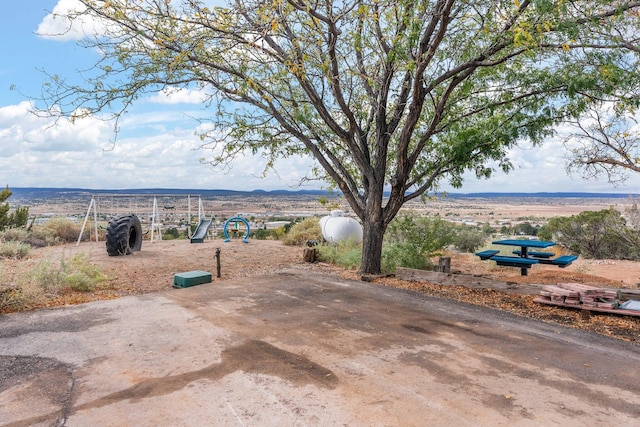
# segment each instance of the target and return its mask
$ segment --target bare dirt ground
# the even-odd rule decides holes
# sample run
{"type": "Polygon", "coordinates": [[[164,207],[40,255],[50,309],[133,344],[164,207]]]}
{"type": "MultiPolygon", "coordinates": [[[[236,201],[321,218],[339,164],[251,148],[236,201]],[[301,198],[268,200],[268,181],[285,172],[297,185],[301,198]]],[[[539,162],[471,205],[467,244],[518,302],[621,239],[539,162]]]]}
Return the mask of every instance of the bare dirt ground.
{"type": "MultiPolygon", "coordinates": [[[[111,257],[107,255],[104,242],[84,242],[78,246],[71,244],[33,250],[30,258],[22,261],[3,260],[3,273],[27,270],[41,259],[47,259],[54,263],[82,252],[94,264],[98,265],[110,279],[93,293],[72,292],[59,295],[45,305],[50,307],[166,290],[172,287],[174,274],[194,270],[204,270],[212,273],[214,281],[251,276],[276,271],[292,265],[303,264],[301,247],[287,246],[278,241],[252,240],[246,244],[237,239],[227,243],[220,240],[207,240],[201,244],[192,244],[187,240],[143,242],[142,250],[129,256],[111,257]],[[220,248],[221,277],[217,279],[216,251],[220,248]]],[[[533,302],[533,296],[508,294],[491,289],[473,289],[462,286],[445,286],[399,280],[391,277],[376,279],[376,284],[410,289],[426,295],[437,295],[473,304],[493,307],[519,315],[593,331],[632,342],[640,342],[640,318],[610,315],[594,315],[585,320],[578,310],[545,306],[533,302]]],[[[452,271],[516,283],[549,284],[572,282],[602,287],[623,288],[637,288],[640,283],[640,263],[625,261],[579,259],[566,269],[543,265],[534,266],[528,276],[520,276],[518,268],[496,267],[494,263],[479,260],[471,254],[449,254],[452,258],[452,271]]],[[[327,273],[357,278],[357,272],[343,270],[320,263],[312,267],[327,273]]]]}

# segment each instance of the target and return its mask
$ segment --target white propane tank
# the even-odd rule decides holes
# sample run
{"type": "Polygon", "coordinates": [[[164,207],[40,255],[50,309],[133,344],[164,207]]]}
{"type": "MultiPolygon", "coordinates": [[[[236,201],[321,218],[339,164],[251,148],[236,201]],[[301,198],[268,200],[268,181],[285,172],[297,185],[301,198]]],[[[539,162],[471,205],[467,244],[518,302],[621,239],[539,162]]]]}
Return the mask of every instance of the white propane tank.
{"type": "Polygon", "coordinates": [[[362,227],[359,222],[352,218],[344,216],[344,212],[340,210],[332,210],[329,215],[322,217],[319,222],[324,239],[329,242],[336,243],[342,240],[352,239],[359,243],[362,239],[363,234],[362,227]]]}

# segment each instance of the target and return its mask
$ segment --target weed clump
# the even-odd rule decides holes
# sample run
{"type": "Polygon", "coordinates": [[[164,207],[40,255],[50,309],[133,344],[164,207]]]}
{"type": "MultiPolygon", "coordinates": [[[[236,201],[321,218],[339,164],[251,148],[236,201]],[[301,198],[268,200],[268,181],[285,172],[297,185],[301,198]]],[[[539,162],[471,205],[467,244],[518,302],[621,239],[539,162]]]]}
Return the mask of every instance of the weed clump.
{"type": "Polygon", "coordinates": [[[21,259],[26,258],[30,255],[31,246],[25,243],[19,241],[15,241],[0,241],[0,259],[21,259]]]}
{"type": "Polygon", "coordinates": [[[79,253],[67,259],[62,258],[58,261],[53,261],[49,259],[43,259],[15,273],[14,277],[7,277],[3,274],[0,274],[3,280],[0,286],[0,311],[17,311],[46,304],[46,302],[68,292],[92,292],[109,279],[97,266],[92,264],[85,254],[79,253]]]}
{"type": "Polygon", "coordinates": [[[294,225],[289,229],[288,233],[283,236],[282,242],[287,245],[301,245],[308,241],[312,240],[316,241],[322,239],[322,234],[318,218],[314,217],[309,217],[294,225]]]}

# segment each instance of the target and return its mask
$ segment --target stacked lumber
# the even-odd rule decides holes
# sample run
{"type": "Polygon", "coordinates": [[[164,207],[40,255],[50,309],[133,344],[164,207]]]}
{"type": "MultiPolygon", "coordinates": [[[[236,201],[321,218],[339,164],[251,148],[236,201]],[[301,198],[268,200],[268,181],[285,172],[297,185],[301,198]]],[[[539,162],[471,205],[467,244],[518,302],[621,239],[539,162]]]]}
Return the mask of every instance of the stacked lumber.
{"type": "MultiPolygon", "coordinates": [[[[640,310],[636,309],[628,309],[625,307],[620,307],[620,303],[627,299],[628,296],[639,296],[636,290],[618,290],[603,288],[599,288],[576,283],[562,283],[555,285],[547,285],[543,286],[539,296],[533,300],[539,303],[580,309],[584,312],[589,311],[593,311],[627,316],[640,317],[640,310]]],[[[627,301],[640,301],[639,297],[627,301]]]]}
{"type": "Polygon", "coordinates": [[[584,308],[603,308],[612,309],[617,308],[619,302],[617,296],[617,290],[594,287],[577,283],[560,283],[556,285],[547,285],[543,286],[540,295],[549,301],[557,304],[576,305],[580,305],[584,308]]]}
{"type": "Polygon", "coordinates": [[[560,283],[559,285],[547,285],[543,286],[540,295],[547,297],[550,301],[567,304],[574,305],[580,304],[580,295],[579,291],[563,288],[560,283]]]}
{"type": "Polygon", "coordinates": [[[627,289],[619,289],[617,292],[617,297],[620,301],[621,302],[629,300],[640,300],[640,289],[633,289],[635,290],[627,289]]]}

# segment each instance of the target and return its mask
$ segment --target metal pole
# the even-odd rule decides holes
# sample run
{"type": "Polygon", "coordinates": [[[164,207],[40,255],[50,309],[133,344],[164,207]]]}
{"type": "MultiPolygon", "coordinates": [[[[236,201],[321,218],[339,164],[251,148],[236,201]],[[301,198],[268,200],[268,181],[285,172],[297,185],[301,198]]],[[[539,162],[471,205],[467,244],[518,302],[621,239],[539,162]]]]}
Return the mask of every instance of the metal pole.
{"type": "Polygon", "coordinates": [[[97,211],[97,199],[96,201],[93,205],[94,213],[94,225],[95,237],[97,243],[99,240],[98,236],[97,211]]]}
{"type": "Polygon", "coordinates": [[[151,228],[151,238],[150,236],[151,243],[153,242],[154,238],[155,218],[157,206],[157,201],[156,196],[154,196],[153,201],[152,221],[151,228]]]}
{"type": "Polygon", "coordinates": [[[217,275],[217,279],[221,277],[221,264],[220,255],[221,251],[220,248],[216,248],[215,256],[216,258],[217,275]]]}
{"type": "Polygon", "coordinates": [[[191,238],[192,236],[191,225],[191,199],[189,194],[188,197],[188,211],[187,228],[188,232],[187,234],[188,238],[191,238]]]}
{"type": "Polygon", "coordinates": [[[79,246],[81,239],[82,239],[84,230],[93,205],[94,203],[94,197],[92,196],[87,212],[85,216],[77,242],[76,246],[79,246]]]}

